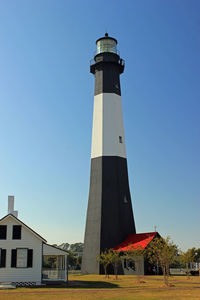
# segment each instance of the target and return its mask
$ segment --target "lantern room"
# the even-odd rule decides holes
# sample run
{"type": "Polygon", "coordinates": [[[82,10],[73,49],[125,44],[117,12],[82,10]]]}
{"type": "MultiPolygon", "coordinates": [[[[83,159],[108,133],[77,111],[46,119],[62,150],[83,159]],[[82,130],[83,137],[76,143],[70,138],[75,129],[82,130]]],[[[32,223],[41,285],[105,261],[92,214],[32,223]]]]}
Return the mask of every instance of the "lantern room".
{"type": "Polygon", "coordinates": [[[105,36],[101,38],[96,41],[97,47],[97,54],[104,53],[104,52],[108,52],[117,54],[117,40],[113,38],[108,36],[108,33],[105,33],[105,36]]]}

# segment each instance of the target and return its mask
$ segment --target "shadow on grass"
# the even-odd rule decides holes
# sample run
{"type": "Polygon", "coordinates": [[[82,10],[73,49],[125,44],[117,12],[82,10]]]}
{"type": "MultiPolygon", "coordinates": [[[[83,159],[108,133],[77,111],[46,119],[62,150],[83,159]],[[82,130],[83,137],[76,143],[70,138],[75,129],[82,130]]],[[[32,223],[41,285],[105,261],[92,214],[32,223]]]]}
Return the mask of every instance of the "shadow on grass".
{"type": "Polygon", "coordinates": [[[106,289],[119,288],[119,286],[120,285],[109,282],[99,281],[87,281],[83,280],[85,281],[69,281],[68,286],[70,287],[77,288],[81,288],[94,289],[96,288],[101,289],[99,288],[106,289]]]}
{"type": "Polygon", "coordinates": [[[41,288],[58,288],[60,289],[65,288],[82,289],[101,289],[106,289],[119,288],[119,285],[113,283],[101,281],[80,281],[76,280],[74,281],[69,281],[68,283],[56,284],[48,284],[44,286],[40,287],[41,288]]]}

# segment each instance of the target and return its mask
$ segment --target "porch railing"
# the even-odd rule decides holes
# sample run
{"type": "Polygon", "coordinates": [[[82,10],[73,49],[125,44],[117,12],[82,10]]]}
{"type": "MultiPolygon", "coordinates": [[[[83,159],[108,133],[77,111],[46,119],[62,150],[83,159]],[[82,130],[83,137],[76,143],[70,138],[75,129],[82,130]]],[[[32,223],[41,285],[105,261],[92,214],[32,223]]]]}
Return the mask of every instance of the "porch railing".
{"type": "Polygon", "coordinates": [[[66,271],[61,269],[43,269],[42,272],[42,276],[43,280],[66,280],[66,271]]]}

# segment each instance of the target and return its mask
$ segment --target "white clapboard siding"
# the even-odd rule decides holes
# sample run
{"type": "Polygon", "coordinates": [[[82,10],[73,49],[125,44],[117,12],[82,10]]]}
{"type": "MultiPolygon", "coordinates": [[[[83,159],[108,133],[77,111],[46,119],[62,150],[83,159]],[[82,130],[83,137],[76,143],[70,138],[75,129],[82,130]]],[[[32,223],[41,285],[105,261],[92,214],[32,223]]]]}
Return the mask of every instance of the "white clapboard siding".
{"type": "Polygon", "coordinates": [[[7,225],[7,240],[0,240],[0,248],[6,249],[6,268],[0,268],[0,282],[36,282],[36,284],[41,283],[42,257],[42,253],[43,241],[40,237],[35,234],[24,225],[16,219],[10,215],[9,216],[1,220],[0,225],[7,225]],[[33,268],[11,268],[11,250],[18,248],[24,248],[33,249],[33,268]],[[12,225],[22,225],[21,240],[12,240],[12,225]]]}

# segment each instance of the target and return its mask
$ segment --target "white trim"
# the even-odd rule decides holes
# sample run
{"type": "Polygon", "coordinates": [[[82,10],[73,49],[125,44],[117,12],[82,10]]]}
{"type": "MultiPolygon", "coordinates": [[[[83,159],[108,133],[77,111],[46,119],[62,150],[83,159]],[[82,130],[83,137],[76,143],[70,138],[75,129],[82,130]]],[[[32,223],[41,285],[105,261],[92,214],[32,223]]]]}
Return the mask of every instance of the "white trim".
{"type": "Polygon", "coordinates": [[[67,280],[66,276],[67,274],[67,254],[65,254],[65,283],[67,280]]]}

